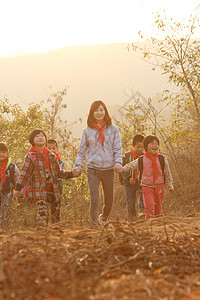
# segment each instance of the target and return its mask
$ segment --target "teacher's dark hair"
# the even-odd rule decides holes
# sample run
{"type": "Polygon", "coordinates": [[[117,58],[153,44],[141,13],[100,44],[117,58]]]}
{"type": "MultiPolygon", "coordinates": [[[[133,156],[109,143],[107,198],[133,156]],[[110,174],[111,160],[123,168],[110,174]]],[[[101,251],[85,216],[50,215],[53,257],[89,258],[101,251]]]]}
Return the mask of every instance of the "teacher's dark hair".
{"type": "Polygon", "coordinates": [[[109,114],[106,106],[102,100],[97,100],[93,102],[90,107],[89,114],[87,119],[87,123],[88,127],[94,128],[94,125],[93,125],[95,121],[94,117],[94,113],[96,109],[98,109],[99,106],[102,105],[105,111],[105,115],[104,119],[107,126],[108,127],[112,124],[112,120],[109,114]]]}

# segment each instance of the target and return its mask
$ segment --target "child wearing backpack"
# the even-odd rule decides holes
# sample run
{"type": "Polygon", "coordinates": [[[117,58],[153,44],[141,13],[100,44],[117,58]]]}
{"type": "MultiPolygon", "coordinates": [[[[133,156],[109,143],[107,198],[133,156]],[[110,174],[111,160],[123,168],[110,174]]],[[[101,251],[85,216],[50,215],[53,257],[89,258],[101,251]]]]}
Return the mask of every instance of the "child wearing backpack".
{"type": "Polygon", "coordinates": [[[50,207],[51,215],[51,219],[52,223],[57,222],[56,217],[60,199],[58,182],[58,178],[68,179],[69,178],[77,177],[77,173],[74,169],[71,173],[64,170],[61,170],[58,163],[55,155],[46,147],[47,141],[47,137],[44,131],[40,129],[34,129],[31,133],[29,137],[29,141],[32,146],[29,151],[25,158],[24,163],[22,167],[21,173],[17,181],[15,187],[14,196],[16,199],[19,195],[22,188],[27,184],[27,201],[36,205],[37,209],[37,220],[39,225],[46,225],[48,222],[48,217],[49,205],[50,207]]]}
{"type": "Polygon", "coordinates": [[[11,207],[13,195],[13,190],[15,186],[15,184],[19,175],[19,172],[17,166],[13,163],[11,162],[11,158],[8,154],[8,148],[6,144],[2,142],[0,144],[0,169],[1,173],[0,180],[0,202],[2,207],[1,220],[1,226],[4,226],[8,224],[10,217],[11,211],[11,207]]]}
{"type": "Polygon", "coordinates": [[[169,166],[169,164],[166,156],[158,153],[159,145],[159,139],[154,135],[149,135],[145,137],[143,144],[144,143],[145,154],[142,156],[126,165],[119,170],[118,173],[122,174],[125,172],[133,170],[137,168],[141,174],[140,174],[142,190],[143,198],[145,209],[145,218],[148,219],[152,216],[160,214],[162,209],[162,203],[164,196],[164,180],[165,178],[170,192],[174,190],[173,181],[169,166]],[[140,169],[142,165],[142,170],[140,169]]]}
{"type": "MultiPolygon", "coordinates": [[[[64,167],[64,163],[61,158],[58,152],[58,145],[56,140],[54,139],[48,139],[47,144],[47,148],[55,154],[61,170],[64,170],[65,166],[64,167]]],[[[63,182],[61,178],[58,178],[59,190],[60,198],[60,202],[61,202],[62,197],[63,193],[63,182]]],[[[60,220],[60,203],[59,204],[59,205],[56,216],[56,221],[59,222],[60,220]]]]}
{"type": "MultiPolygon", "coordinates": [[[[144,210],[144,207],[141,188],[138,182],[138,173],[136,168],[134,171],[124,173],[123,175],[119,175],[121,183],[124,185],[126,196],[126,205],[127,213],[129,218],[135,218],[136,216],[136,192],[138,192],[140,196],[139,201],[139,208],[141,211],[144,210]]],[[[124,154],[122,158],[122,166],[123,166],[138,158],[143,152],[144,149],[143,144],[144,136],[140,134],[138,134],[133,137],[132,144],[133,148],[129,151],[124,154]]]]}

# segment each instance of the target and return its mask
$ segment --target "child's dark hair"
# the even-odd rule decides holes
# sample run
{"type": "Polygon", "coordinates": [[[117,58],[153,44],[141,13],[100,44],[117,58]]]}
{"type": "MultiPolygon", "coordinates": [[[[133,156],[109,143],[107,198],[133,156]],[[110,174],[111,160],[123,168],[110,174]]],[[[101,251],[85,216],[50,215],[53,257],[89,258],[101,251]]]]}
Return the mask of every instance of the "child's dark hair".
{"type": "Polygon", "coordinates": [[[35,136],[41,133],[43,133],[43,134],[45,137],[47,143],[47,137],[45,132],[41,129],[35,128],[37,129],[34,129],[31,133],[29,137],[29,141],[32,146],[36,146],[34,144],[34,140],[35,136]]]}
{"type": "Polygon", "coordinates": [[[132,145],[134,146],[139,142],[143,142],[144,138],[144,136],[140,134],[138,134],[134,136],[132,141],[132,145]]]}
{"type": "Polygon", "coordinates": [[[6,144],[2,142],[0,144],[0,151],[8,152],[8,148],[6,144]]]}
{"type": "Polygon", "coordinates": [[[89,114],[87,119],[87,123],[88,127],[94,128],[94,127],[93,123],[95,122],[94,115],[95,110],[98,109],[99,106],[102,105],[105,111],[105,115],[104,119],[107,126],[108,128],[111,125],[112,121],[112,120],[109,114],[106,106],[102,100],[97,100],[93,102],[90,107],[89,114]]]}
{"type": "Polygon", "coordinates": [[[143,142],[145,151],[147,151],[147,147],[149,143],[154,142],[152,141],[156,140],[159,146],[159,139],[154,135],[149,135],[145,137],[143,142]]]}
{"type": "Polygon", "coordinates": [[[55,144],[58,149],[58,145],[56,141],[57,140],[51,139],[49,139],[47,142],[47,144],[55,144]]]}

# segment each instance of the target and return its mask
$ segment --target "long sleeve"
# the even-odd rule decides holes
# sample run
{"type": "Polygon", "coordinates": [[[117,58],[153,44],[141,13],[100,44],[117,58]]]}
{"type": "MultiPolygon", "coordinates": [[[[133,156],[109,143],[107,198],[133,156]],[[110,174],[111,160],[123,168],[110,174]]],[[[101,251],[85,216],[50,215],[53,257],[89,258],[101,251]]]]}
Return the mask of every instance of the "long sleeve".
{"type": "Polygon", "coordinates": [[[80,143],[78,152],[78,156],[75,162],[75,165],[76,167],[81,169],[82,168],[85,157],[85,156],[87,149],[87,137],[85,129],[84,128],[82,135],[80,143]]]}
{"type": "Polygon", "coordinates": [[[115,165],[122,165],[122,148],[120,136],[118,128],[116,126],[115,135],[114,142],[113,151],[114,155],[115,165]]]}
{"type": "Polygon", "coordinates": [[[31,158],[30,154],[28,153],[25,158],[24,163],[22,167],[21,173],[18,178],[17,180],[15,189],[17,190],[21,190],[26,184],[28,180],[28,178],[32,176],[33,171],[34,167],[34,165],[31,158]]]}
{"type": "Polygon", "coordinates": [[[49,158],[50,158],[51,166],[51,171],[53,171],[53,173],[57,175],[58,179],[65,179],[74,178],[74,177],[71,171],[68,171],[64,169],[64,164],[62,161],[62,168],[61,165],[60,166],[59,162],[55,156],[56,155],[50,155],[49,158]]]}
{"type": "Polygon", "coordinates": [[[127,172],[134,171],[137,167],[138,169],[138,159],[137,159],[135,160],[134,160],[131,162],[127,164],[123,167],[125,172],[127,172]]]}
{"type": "Polygon", "coordinates": [[[116,125],[112,124],[104,129],[103,133],[105,138],[103,145],[99,139],[98,141],[99,132],[96,128],[86,127],[83,131],[79,147],[78,154],[75,164],[76,167],[81,169],[83,165],[85,157],[87,151],[86,163],[88,168],[103,169],[108,169],[114,168],[115,165],[122,165],[122,149],[120,136],[119,131],[116,125]]]}

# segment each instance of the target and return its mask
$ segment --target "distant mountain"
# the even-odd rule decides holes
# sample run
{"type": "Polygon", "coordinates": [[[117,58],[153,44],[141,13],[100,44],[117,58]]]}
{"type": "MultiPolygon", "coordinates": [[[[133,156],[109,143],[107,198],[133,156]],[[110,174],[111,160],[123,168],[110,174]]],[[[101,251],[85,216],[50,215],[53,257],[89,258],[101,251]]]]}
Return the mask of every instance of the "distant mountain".
{"type": "Polygon", "coordinates": [[[45,53],[13,57],[4,57],[0,58],[1,79],[0,88],[0,97],[7,95],[11,102],[27,106],[28,102],[32,101],[39,102],[41,99],[48,98],[50,90],[48,86],[53,86],[53,90],[56,91],[69,85],[69,90],[66,99],[68,107],[65,117],[71,122],[81,117],[84,117],[84,123],[74,128],[75,135],[80,136],[80,128],[85,127],[85,119],[92,101],[96,99],[101,99],[110,107],[117,105],[122,106],[127,100],[132,91],[138,91],[146,98],[153,97],[167,87],[167,79],[158,71],[153,71],[152,66],[144,62],[139,52],[127,51],[127,43],[118,43],[114,44],[85,46],[74,46],[62,48],[45,53]]]}
{"type": "Polygon", "coordinates": [[[28,52],[16,52],[3,56],[3,58],[8,58],[21,56],[32,55],[32,53],[28,52]]]}

